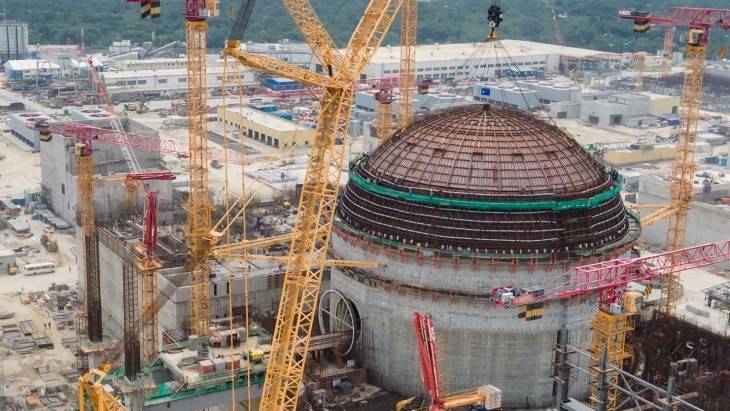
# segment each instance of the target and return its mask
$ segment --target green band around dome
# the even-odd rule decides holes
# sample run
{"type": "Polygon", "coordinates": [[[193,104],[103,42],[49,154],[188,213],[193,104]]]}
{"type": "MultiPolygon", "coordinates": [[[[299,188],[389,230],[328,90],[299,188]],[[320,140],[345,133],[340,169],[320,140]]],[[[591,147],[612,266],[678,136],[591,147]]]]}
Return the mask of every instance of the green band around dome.
{"type": "Polygon", "coordinates": [[[361,177],[356,171],[356,167],[351,167],[349,179],[361,189],[392,198],[428,205],[477,210],[542,210],[563,211],[590,208],[606,202],[619,195],[622,188],[620,181],[608,190],[588,198],[572,200],[510,201],[488,201],[468,199],[457,199],[414,193],[408,193],[373,183],[361,177]]]}

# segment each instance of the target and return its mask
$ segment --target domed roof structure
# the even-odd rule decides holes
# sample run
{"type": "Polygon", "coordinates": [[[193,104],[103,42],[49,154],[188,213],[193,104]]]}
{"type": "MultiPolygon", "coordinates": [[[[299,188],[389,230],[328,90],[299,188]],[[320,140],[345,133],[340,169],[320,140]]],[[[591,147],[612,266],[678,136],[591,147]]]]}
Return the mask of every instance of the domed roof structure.
{"type": "Polygon", "coordinates": [[[403,131],[398,132],[368,156],[357,159],[351,164],[350,179],[343,192],[337,213],[340,220],[353,228],[384,239],[438,249],[467,249],[479,252],[547,253],[564,252],[579,249],[598,249],[623,238],[629,231],[630,222],[619,195],[620,185],[615,176],[611,176],[567,133],[526,113],[486,106],[468,106],[441,112],[416,122],[403,131]]]}

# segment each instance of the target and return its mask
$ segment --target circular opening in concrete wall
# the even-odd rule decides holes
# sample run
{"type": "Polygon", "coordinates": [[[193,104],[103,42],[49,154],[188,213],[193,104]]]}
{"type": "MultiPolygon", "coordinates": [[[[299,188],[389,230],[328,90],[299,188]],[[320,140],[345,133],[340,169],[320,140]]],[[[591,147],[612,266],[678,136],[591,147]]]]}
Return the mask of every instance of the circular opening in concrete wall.
{"type": "Polygon", "coordinates": [[[360,329],[360,317],[354,303],[341,292],[337,290],[331,289],[326,291],[321,295],[318,308],[318,319],[320,331],[323,335],[333,333],[340,334],[342,339],[341,345],[342,351],[342,355],[348,355],[352,350],[355,343],[359,337],[360,329]]]}

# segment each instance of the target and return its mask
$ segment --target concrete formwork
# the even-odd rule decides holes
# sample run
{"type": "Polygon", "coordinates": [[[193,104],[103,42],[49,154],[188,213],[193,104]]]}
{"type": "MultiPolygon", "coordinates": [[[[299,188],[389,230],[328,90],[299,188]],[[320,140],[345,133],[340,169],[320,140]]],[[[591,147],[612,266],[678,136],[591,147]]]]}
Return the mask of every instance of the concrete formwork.
{"type": "MultiPolygon", "coordinates": [[[[550,406],[552,399],[553,351],[558,331],[563,323],[570,329],[571,344],[582,347],[589,347],[591,335],[589,324],[597,309],[594,304],[549,305],[545,309],[543,319],[528,322],[517,318],[517,311],[502,308],[479,299],[451,299],[447,296],[417,295],[392,289],[386,292],[383,288],[361,282],[339,270],[332,270],[332,288],[340,291],[354,303],[362,323],[361,344],[363,360],[374,383],[387,389],[406,394],[422,392],[416,342],[411,323],[412,314],[416,311],[430,314],[436,325],[446,392],[454,392],[489,384],[499,387],[503,393],[503,406],[510,408],[533,408],[550,406]]],[[[562,266],[546,272],[539,268],[531,272],[524,268],[511,271],[505,264],[494,269],[488,263],[477,267],[467,261],[457,268],[448,262],[437,267],[427,258],[418,264],[412,255],[404,261],[396,254],[393,258],[354,247],[336,233],[332,239],[333,248],[340,257],[350,260],[377,261],[387,266],[372,273],[395,281],[416,286],[486,294],[494,288],[511,284],[522,286],[549,283],[563,272],[562,266]]],[[[588,392],[587,381],[578,379],[572,386],[571,396],[581,397],[588,392]]]]}

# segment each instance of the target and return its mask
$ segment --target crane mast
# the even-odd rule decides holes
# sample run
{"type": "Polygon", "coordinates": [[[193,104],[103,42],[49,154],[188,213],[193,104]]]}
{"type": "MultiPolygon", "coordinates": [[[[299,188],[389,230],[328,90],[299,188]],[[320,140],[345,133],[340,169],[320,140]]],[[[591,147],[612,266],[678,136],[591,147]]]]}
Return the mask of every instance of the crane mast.
{"type": "Polygon", "coordinates": [[[94,187],[94,165],[90,140],[81,140],[76,143],[77,180],[78,188],[78,203],[84,256],[85,300],[88,338],[92,342],[100,342],[102,338],[102,327],[101,310],[99,256],[98,241],[96,229],[93,203],[94,187]]]}
{"type": "Polygon", "coordinates": [[[670,29],[666,31],[664,35],[663,54],[662,65],[661,69],[662,77],[666,78],[671,74],[671,70],[672,54],[674,34],[676,30],[673,26],[670,29]]]}
{"type": "Polygon", "coordinates": [[[402,7],[401,16],[401,51],[399,93],[399,112],[398,127],[402,130],[412,121],[413,115],[413,96],[416,86],[416,78],[415,59],[417,39],[417,30],[418,0],[405,0],[402,7]]]}
{"type": "MultiPolygon", "coordinates": [[[[683,248],[685,239],[688,211],[694,196],[694,176],[696,167],[694,162],[699,114],[701,103],[704,71],[706,63],[707,46],[710,27],[716,27],[726,30],[730,30],[730,10],[704,8],[674,7],[655,14],[643,11],[619,10],[619,18],[634,20],[634,31],[647,32],[652,23],[670,27],[685,26],[690,27],[687,38],[684,82],[679,106],[680,122],[679,137],[672,166],[672,176],[670,185],[669,204],[641,221],[645,224],[652,223],[664,217],[669,217],[666,244],[667,251],[683,248]]],[[[676,311],[677,289],[680,273],[674,273],[664,278],[662,286],[662,297],[659,304],[660,310],[671,315],[676,311]]]]}
{"type": "Polygon", "coordinates": [[[404,0],[371,0],[368,5],[350,40],[343,57],[321,22],[308,0],[284,0],[285,6],[325,71],[323,75],[263,56],[246,53],[228,46],[223,54],[236,58],[249,67],[319,87],[324,90],[315,136],[306,171],[291,244],[266,377],[263,389],[260,409],[266,411],[295,410],[297,406],[323,270],[327,260],[327,253],[342,169],[344,164],[344,144],[335,144],[338,139],[346,140],[354,89],[360,75],[382,42],[404,0]]]}
{"type": "Polygon", "coordinates": [[[187,54],[188,127],[189,137],[189,171],[190,187],[187,208],[187,227],[191,292],[191,333],[200,336],[208,335],[210,318],[210,290],[209,286],[210,268],[207,261],[210,255],[211,243],[208,235],[212,226],[211,219],[212,206],[209,196],[208,169],[207,102],[207,34],[208,24],[205,18],[217,15],[217,2],[213,0],[185,0],[185,19],[187,54]]]}

